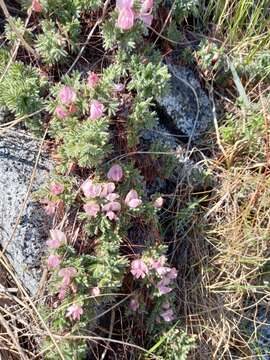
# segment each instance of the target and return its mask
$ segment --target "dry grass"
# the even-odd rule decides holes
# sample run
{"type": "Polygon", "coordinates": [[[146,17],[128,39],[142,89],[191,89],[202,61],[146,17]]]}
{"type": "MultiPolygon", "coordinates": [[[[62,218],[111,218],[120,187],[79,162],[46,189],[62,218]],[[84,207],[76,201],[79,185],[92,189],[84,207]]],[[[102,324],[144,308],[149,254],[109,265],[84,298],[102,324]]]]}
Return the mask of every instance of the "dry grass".
{"type": "MultiPolygon", "coordinates": [[[[265,306],[270,299],[269,287],[264,284],[263,277],[270,277],[264,267],[270,260],[269,238],[270,222],[270,179],[267,165],[268,153],[268,141],[262,150],[267,161],[263,162],[255,160],[260,157],[253,154],[251,159],[242,149],[247,144],[243,141],[241,146],[237,149],[232,146],[224,144],[225,157],[223,151],[220,158],[217,153],[217,161],[207,161],[208,168],[215,177],[216,185],[212,191],[199,194],[194,193],[187,194],[187,186],[179,199],[180,208],[187,199],[202,197],[208,194],[208,201],[202,203],[189,219],[189,225],[177,240],[178,251],[175,258],[179,265],[180,278],[178,295],[180,320],[185,326],[189,334],[195,334],[197,338],[197,349],[190,353],[189,359],[250,359],[254,357],[254,347],[257,327],[261,325],[257,317],[258,310],[261,305],[265,306]],[[253,324],[253,330],[246,331],[246,323],[253,324]],[[225,159],[231,159],[229,168],[225,159]]],[[[266,137],[268,137],[268,127],[266,127],[266,137]]]]}

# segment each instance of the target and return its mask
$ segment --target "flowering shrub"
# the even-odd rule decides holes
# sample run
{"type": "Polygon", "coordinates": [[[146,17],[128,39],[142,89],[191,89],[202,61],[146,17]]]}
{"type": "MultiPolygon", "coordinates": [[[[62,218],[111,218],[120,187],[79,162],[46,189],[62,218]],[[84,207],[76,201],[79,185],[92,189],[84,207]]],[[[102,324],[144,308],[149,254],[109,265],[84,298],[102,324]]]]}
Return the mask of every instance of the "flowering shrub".
{"type": "MultiPolygon", "coordinates": [[[[17,88],[1,84],[10,90],[0,95],[0,102],[17,115],[29,114],[42,106],[46,106],[50,137],[54,139],[56,167],[49,182],[42,187],[37,195],[48,215],[55,217],[56,222],[47,241],[48,252],[46,262],[50,275],[48,288],[50,299],[44,306],[43,311],[52,332],[62,335],[68,332],[78,336],[89,326],[94,327],[98,303],[105,306],[115,298],[121,288],[133,294],[123,307],[124,314],[138,321],[138,315],[146,317],[146,333],[158,338],[177,318],[174,291],[176,287],[177,269],[169,265],[167,257],[168,248],[163,243],[159,222],[159,213],[165,202],[160,194],[148,195],[144,175],[135,154],[139,148],[143,132],[156,124],[155,99],[166,91],[170,77],[166,66],[162,64],[160,55],[150,58],[148,48],[144,46],[144,40],[154,22],[159,3],[152,0],[117,0],[115,4],[98,0],[32,0],[30,7],[37,30],[32,36],[19,20],[18,24],[23,36],[29,35],[29,40],[44,70],[40,71],[19,62],[13,64],[8,71],[7,81],[18,82],[17,88]],[[104,49],[111,52],[110,64],[102,69],[93,69],[86,74],[74,71],[64,75],[58,80],[58,69],[63,72],[73,53],[78,51],[79,36],[84,31],[85,17],[102,19],[99,25],[102,32],[104,49]],[[129,252],[125,245],[130,233],[138,224],[147,231],[139,252],[131,240],[129,252]],[[73,220],[73,227],[77,229],[75,237],[68,220],[63,222],[64,212],[73,220]],[[13,92],[25,100],[21,103],[10,98],[13,92]],[[129,152],[132,156],[120,158],[129,152]]],[[[58,346],[66,359],[81,359],[85,357],[86,345],[82,340],[75,341],[63,340],[58,346]]],[[[54,360],[58,358],[50,338],[44,340],[44,348],[48,349],[46,357],[54,360]]],[[[167,162],[164,178],[173,168],[174,164],[167,162]]],[[[15,41],[11,27],[8,31],[10,44],[15,41]]],[[[7,65],[7,57],[4,50],[1,54],[7,65]]]]}

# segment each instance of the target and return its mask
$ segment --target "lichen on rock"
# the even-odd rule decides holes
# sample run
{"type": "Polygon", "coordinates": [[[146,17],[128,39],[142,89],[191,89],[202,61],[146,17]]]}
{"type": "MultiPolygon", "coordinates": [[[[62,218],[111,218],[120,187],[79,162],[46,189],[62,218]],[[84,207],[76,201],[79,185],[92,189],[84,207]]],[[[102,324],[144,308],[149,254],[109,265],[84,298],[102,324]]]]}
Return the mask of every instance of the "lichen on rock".
{"type": "Polygon", "coordinates": [[[15,271],[17,277],[22,283],[25,288],[33,295],[37,292],[38,284],[42,272],[41,265],[41,258],[45,248],[45,243],[50,226],[50,220],[40,205],[32,199],[31,193],[37,189],[45,180],[53,165],[43,153],[40,157],[35,172],[35,178],[24,209],[13,237],[12,236],[16,222],[25,199],[27,197],[29,186],[34,169],[39,147],[39,141],[32,138],[22,131],[11,131],[0,136],[0,243],[3,249],[6,247],[6,254],[15,271]]]}

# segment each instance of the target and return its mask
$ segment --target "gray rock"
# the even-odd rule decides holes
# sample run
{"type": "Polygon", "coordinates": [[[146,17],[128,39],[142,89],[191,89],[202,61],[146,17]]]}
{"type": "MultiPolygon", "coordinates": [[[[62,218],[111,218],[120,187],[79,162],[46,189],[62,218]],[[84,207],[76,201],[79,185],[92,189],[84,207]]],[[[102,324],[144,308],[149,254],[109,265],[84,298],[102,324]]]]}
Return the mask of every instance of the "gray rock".
{"type": "Polygon", "coordinates": [[[211,104],[208,97],[192,70],[185,67],[171,65],[167,65],[171,74],[171,78],[170,82],[171,88],[168,94],[158,99],[158,104],[163,114],[161,117],[161,122],[175,134],[186,136],[195,140],[201,136],[203,132],[207,130],[213,119],[212,114],[211,104]]]}
{"type": "MultiPolygon", "coordinates": [[[[38,203],[34,202],[30,194],[27,203],[12,241],[8,243],[12,233],[22,205],[26,196],[39,148],[39,141],[33,139],[23,132],[17,131],[11,131],[0,136],[0,243],[3,248],[7,244],[6,254],[10,261],[16,273],[17,277],[33,296],[36,292],[41,274],[40,260],[43,253],[50,225],[50,221],[44,211],[38,203]]],[[[39,160],[36,171],[36,175],[31,192],[37,189],[45,180],[52,166],[51,162],[43,154],[39,160]]]]}

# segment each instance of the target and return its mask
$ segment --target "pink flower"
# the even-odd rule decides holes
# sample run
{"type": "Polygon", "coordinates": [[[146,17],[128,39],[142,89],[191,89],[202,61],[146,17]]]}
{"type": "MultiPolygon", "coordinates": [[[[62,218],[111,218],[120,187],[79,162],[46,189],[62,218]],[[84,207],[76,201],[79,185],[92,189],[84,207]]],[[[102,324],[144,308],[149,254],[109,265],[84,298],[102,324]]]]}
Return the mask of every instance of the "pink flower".
{"type": "Polygon", "coordinates": [[[124,90],[125,86],[124,84],[120,83],[114,85],[114,90],[117,92],[122,92],[124,90]]]}
{"type": "Polygon", "coordinates": [[[68,310],[66,316],[67,317],[69,317],[74,320],[80,320],[81,315],[83,314],[83,310],[81,306],[77,304],[74,304],[70,306],[67,310],[68,310]]]}
{"type": "Polygon", "coordinates": [[[52,249],[56,249],[60,247],[61,245],[59,241],[55,239],[49,239],[51,240],[47,240],[46,243],[48,247],[52,249]]]}
{"type": "Polygon", "coordinates": [[[144,14],[151,12],[153,7],[153,0],[141,0],[142,4],[141,9],[141,13],[145,13],[144,14]]]}
{"type": "Polygon", "coordinates": [[[47,263],[49,268],[54,269],[52,268],[57,268],[60,264],[60,256],[51,254],[52,255],[49,255],[47,263]]]}
{"type": "Polygon", "coordinates": [[[126,7],[131,8],[133,5],[133,0],[116,0],[116,6],[118,10],[122,10],[121,9],[126,7]]]}
{"type": "Polygon", "coordinates": [[[62,268],[58,273],[59,276],[63,278],[62,283],[62,288],[67,287],[70,283],[73,277],[74,279],[75,275],[76,277],[77,271],[74,267],[65,267],[67,268],[62,268]]]}
{"type": "Polygon", "coordinates": [[[100,197],[105,197],[109,194],[114,192],[113,191],[115,190],[115,184],[113,183],[106,183],[102,184],[102,190],[100,194],[100,197]]]}
{"type": "Polygon", "coordinates": [[[33,11],[38,13],[42,12],[43,8],[39,0],[32,0],[32,7],[33,11]]]}
{"type": "Polygon", "coordinates": [[[160,209],[163,205],[164,201],[162,197],[158,197],[154,202],[154,207],[158,209],[160,209]]]}
{"type": "Polygon", "coordinates": [[[62,231],[55,229],[54,230],[50,230],[50,233],[51,239],[46,242],[47,246],[53,249],[59,248],[61,245],[61,244],[66,242],[66,236],[62,231]]]}
{"type": "Polygon", "coordinates": [[[52,239],[56,239],[57,240],[61,243],[66,243],[67,240],[66,237],[65,233],[60,230],[56,229],[52,229],[54,230],[50,230],[50,235],[52,239]]]}
{"type": "Polygon", "coordinates": [[[121,209],[121,203],[114,201],[109,202],[109,203],[102,206],[102,211],[106,212],[106,216],[112,221],[113,220],[117,220],[118,218],[115,212],[119,212],[121,209]]]}
{"type": "Polygon", "coordinates": [[[57,205],[57,202],[51,201],[47,201],[46,205],[44,209],[46,214],[50,216],[54,215],[57,205]]]}
{"type": "Polygon", "coordinates": [[[102,211],[106,212],[110,211],[117,212],[121,210],[121,204],[119,202],[113,201],[107,204],[102,206],[102,211]]]}
{"type": "Polygon", "coordinates": [[[135,312],[137,311],[139,307],[139,303],[137,299],[134,298],[133,300],[132,298],[129,304],[129,308],[133,311],[135,312]]]}
{"type": "Polygon", "coordinates": [[[110,180],[117,182],[121,181],[123,177],[123,171],[121,166],[116,164],[110,168],[110,169],[107,174],[107,178],[110,180]]]}
{"type": "Polygon", "coordinates": [[[170,278],[169,278],[165,275],[162,280],[157,283],[157,289],[159,290],[160,294],[166,294],[172,291],[172,288],[167,286],[170,284],[171,280],[170,278]]]}
{"type": "Polygon", "coordinates": [[[119,12],[118,18],[117,21],[117,25],[120,29],[124,30],[128,30],[132,28],[134,25],[134,14],[132,9],[128,7],[123,7],[119,12]]]}
{"type": "Polygon", "coordinates": [[[169,322],[173,320],[174,320],[174,315],[172,310],[171,309],[167,309],[167,310],[160,314],[160,315],[163,319],[164,321],[169,322]]]}
{"type": "Polygon", "coordinates": [[[77,270],[73,267],[65,267],[67,268],[62,268],[59,272],[59,276],[64,277],[68,277],[72,278],[77,274],[77,270]]]}
{"type": "Polygon", "coordinates": [[[100,295],[100,291],[99,287],[95,287],[91,289],[91,295],[97,297],[95,296],[99,296],[100,295]]]}
{"type": "Polygon", "coordinates": [[[81,187],[85,196],[91,198],[95,198],[101,195],[102,188],[101,184],[92,184],[94,183],[90,180],[86,180],[82,185],[81,187]]]}
{"type": "Polygon", "coordinates": [[[140,12],[137,17],[138,18],[143,21],[146,25],[150,26],[153,20],[153,16],[151,14],[153,6],[153,0],[141,0],[142,5],[140,11],[140,12]]]}
{"type": "Polygon", "coordinates": [[[99,118],[103,116],[104,110],[104,105],[98,101],[96,100],[92,100],[90,107],[90,119],[93,120],[99,119],[99,118]]]}
{"type": "Polygon", "coordinates": [[[146,24],[144,25],[151,26],[153,20],[153,16],[151,15],[147,15],[141,14],[139,17],[139,19],[143,21],[146,24]]]}
{"type": "Polygon", "coordinates": [[[111,202],[112,202],[120,197],[119,194],[115,193],[111,193],[106,196],[106,200],[107,200],[111,202]]]}
{"type": "Polygon", "coordinates": [[[68,86],[64,86],[60,91],[59,93],[59,97],[62,104],[67,105],[69,105],[75,102],[76,100],[76,92],[72,88],[68,86]]]}
{"type": "Polygon", "coordinates": [[[94,72],[90,72],[87,79],[87,84],[88,82],[89,87],[94,88],[97,84],[99,81],[100,80],[98,75],[94,72]]]}
{"type": "Polygon", "coordinates": [[[63,109],[60,105],[58,105],[55,110],[55,112],[58,118],[63,119],[67,117],[68,116],[68,112],[63,109]]]}
{"type": "Polygon", "coordinates": [[[174,279],[178,278],[177,277],[178,271],[177,272],[176,268],[171,268],[170,270],[166,275],[167,278],[171,280],[174,279]]]}
{"type": "Polygon", "coordinates": [[[108,211],[106,214],[106,217],[110,218],[108,219],[112,221],[114,220],[118,220],[118,218],[116,214],[112,211],[108,211]]]}
{"type": "Polygon", "coordinates": [[[83,206],[84,209],[88,216],[96,218],[99,211],[100,211],[100,207],[99,204],[98,204],[93,201],[89,202],[83,206]]]}
{"type": "Polygon", "coordinates": [[[65,297],[67,292],[67,288],[66,286],[62,286],[60,289],[58,296],[59,300],[64,300],[65,297]]]}
{"type": "Polygon", "coordinates": [[[169,287],[162,284],[162,281],[157,284],[157,288],[159,291],[161,295],[162,295],[166,294],[172,291],[172,288],[169,287]]]}
{"type": "Polygon", "coordinates": [[[125,203],[131,208],[136,208],[141,205],[142,201],[139,199],[138,194],[136,190],[131,190],[127,195],[125,199],[125,203]]]}
{"type": "Polygon", "coordinates": [[[156,268],[156,273],[157,271],[158,275],[162,276],[164,275],[168,276],[167,275],[170,271],[171,270],[170,267],[167,267],[161,266],[156,268]]]}
{"type": "Polygon", "coordinates": [[[133,260],[131,264],[131,272],[133,276],[137,279],[142,278],[144,278],[148,272],[148,268],[145,263],[140,259],[136,259],[138,260],[133,260]]]}
{"type": "Polygon", "coordinates": [[[64,186],[62,184],[58,183],[52,183],[50,187],[50,190],[53,195],[60,195],[64,190],[64,186]]]}

